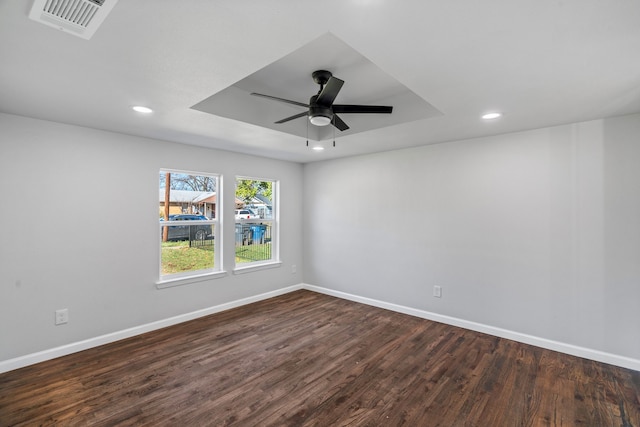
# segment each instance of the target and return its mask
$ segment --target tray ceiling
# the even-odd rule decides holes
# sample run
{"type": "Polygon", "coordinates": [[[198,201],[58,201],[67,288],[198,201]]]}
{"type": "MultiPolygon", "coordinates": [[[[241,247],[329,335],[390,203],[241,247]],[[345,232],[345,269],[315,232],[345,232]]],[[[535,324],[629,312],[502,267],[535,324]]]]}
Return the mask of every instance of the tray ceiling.
{"type": "Polygon", "coordinates": [[[341,40],[332,34],[328,33],[193,106],[193,109],[223,117],[233,119],[316,141],[331,139],[335,136],[341,137],[440,115],[439,111],[341,40]],[[249,95],[254,92],[292,100],[307,104],[311,96],[317,94],[319,87],[311,77],[312,71],[325,69],[346,82],[334,103],[342,104],[389,105],[394,107],[392,114],[339,114],[350,128],[342,132],[331,126],[313,126],[305,116],[279,125],[273,122],[306,111],[301,107],[249,95]]]}

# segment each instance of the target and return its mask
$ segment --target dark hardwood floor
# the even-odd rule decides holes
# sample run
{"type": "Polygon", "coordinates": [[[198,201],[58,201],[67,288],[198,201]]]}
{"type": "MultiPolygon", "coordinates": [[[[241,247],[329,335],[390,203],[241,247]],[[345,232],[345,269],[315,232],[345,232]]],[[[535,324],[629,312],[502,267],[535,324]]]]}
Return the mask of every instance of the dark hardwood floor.
{"type": "Polygon", "coordinates": [[[299,291],[3,374],[0,374],[0,425],[112,426],[116,425],[185,426],[631,426],[640,427],[640,373],[446,325],[306,291],[299,291]]]}

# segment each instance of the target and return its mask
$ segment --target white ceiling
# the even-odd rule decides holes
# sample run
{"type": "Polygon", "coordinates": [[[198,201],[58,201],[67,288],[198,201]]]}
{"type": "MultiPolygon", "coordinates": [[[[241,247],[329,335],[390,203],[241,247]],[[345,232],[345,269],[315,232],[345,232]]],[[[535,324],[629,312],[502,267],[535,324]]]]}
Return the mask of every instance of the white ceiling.
{"type": "MultiPolygon", "coordinates": [[[[505,0],[407,1],[376,0],[274,1],[120,0],[90,41],[79,38],[28,19],[32,1],[5,0],[0,3],[0,111],[9,113],[125,133],[300,162],[306,162],[515,131],[640,112],[640,0],[505,0]],[[330,33],[376,66],[382,72],[430,104],[441,115],[337,137],[335,149],[325,140],[327,149],[319,153],[309,149],[300,136],[197,111],[191,107],[330,33]],[[502,118],[488,123],[479,116],[489,111],[505,112],[502,118]],[[145,116],[131,111],[132,104],[152,107],[155,113],[145,116]]],[[[279,84],[263,83],[273,96],[294,97],[286,91],[300,75],[283,72],[279,84]]],[[[349,74],[347,65],[330,70],[339,78],[349,74]]],[[[358,82],[350,76],[340,94],[345,93],[358,82]]],[[[312,93],[302,93],[294,99],[305,102],[312,93]]]]}

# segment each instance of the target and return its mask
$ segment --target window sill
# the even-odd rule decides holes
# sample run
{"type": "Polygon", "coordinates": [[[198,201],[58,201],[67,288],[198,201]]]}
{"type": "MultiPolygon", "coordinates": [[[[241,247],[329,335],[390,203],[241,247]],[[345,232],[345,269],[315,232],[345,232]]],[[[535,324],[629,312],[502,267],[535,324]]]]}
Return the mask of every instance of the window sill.
{"type": "Polygon", "coordinates": [[[261,264],[254,264],[246,266],[237,267],[233,270],[233,274],[237,275],[238,274],[242,274],[249,273],[255,271],[270,269],[274,268],[278,268],[282,265],[282,261],[274,261],[270,262],[261,264]]]}
{"type": "Polygon", "coordinates": [[[223,277],[227,275],[227,271],[217,271],[215,272],[211,272],[195,275],[184,277],[179,277],[163,280],[156,282],[156,289],[162,289],[184,285],[194,283],[205,281],[212,279],[217,279],[223,277]]]}

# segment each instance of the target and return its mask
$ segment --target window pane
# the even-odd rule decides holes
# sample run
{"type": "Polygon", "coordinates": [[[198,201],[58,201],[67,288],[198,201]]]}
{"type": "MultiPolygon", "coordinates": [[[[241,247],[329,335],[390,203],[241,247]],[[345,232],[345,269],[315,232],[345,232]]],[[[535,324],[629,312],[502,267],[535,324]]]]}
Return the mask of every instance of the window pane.
{"type": "Polygon", "coordinates": [[[236,179],[235,242],[236,252],[235,260],[237,264],[269,261],[276,257],[274,247],[276,238],[274,216],[275,181],[243,178],[236,179]]]}
{"type": "Polygon", "coordinates": [[[216,264],[216,212],[219,211],[217,192],[218,177],[214,175],[194,174],[171,171],[160,171],[159,178],[160,261],[160,276],[179,274],[183,276],[188,276],[190,272],[201,272],[207,270],[220,269],[216,264]]]}
{"type": "Polygon", "coordinates": [[[235,226],[236,252],[236,263],[242,263],[271,260],[272,256],[272,226],[271,222],[247,223],[241,223],[237,222],[235,226]]]}
{"type": "Polygon", "coordinates": [[[210,224],[179,226],[161,226],[161,233],[167,232],[169,240],[161,242],[161,274],[164,275],[189,272],[214,268],[214,225],[210,224]]]}

